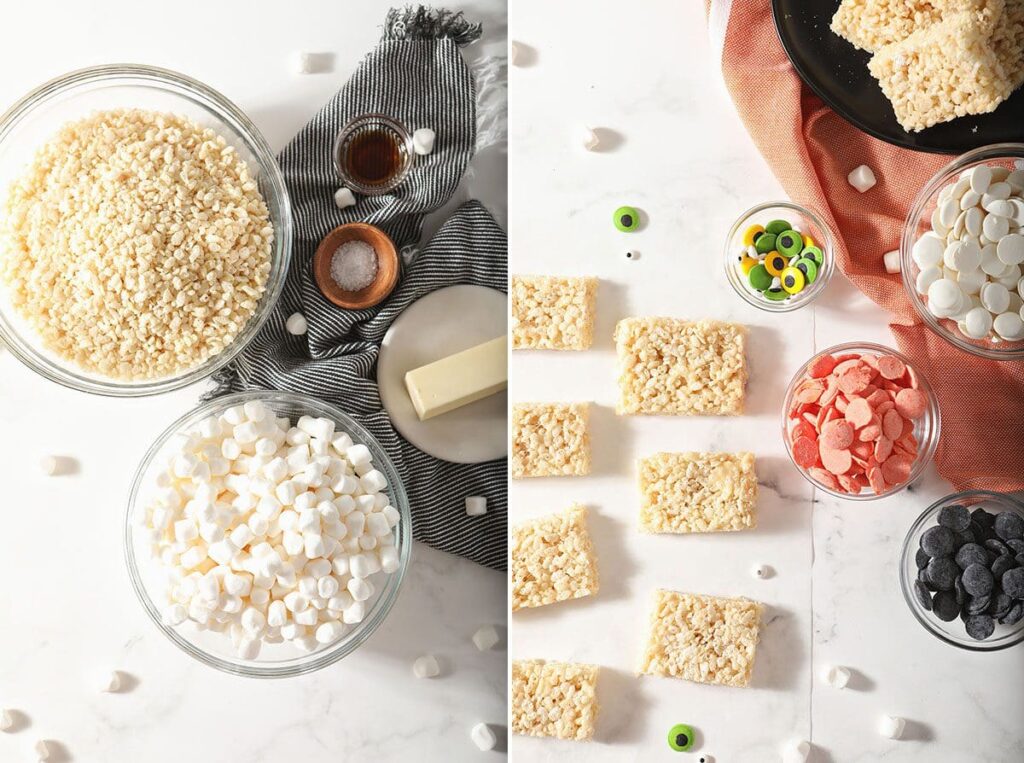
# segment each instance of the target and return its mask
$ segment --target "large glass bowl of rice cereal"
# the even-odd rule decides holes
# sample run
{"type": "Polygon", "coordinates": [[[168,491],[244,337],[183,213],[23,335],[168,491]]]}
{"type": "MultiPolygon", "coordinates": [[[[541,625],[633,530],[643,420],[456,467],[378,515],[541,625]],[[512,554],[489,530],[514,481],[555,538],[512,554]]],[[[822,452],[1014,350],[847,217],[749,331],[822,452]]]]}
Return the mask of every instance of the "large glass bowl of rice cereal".
{"type": "Polygon", "coordinates": [[[181,74],[142,65],[109,65],[72,72],[37,88],[0,116],[0,338],[19,359],[46,378],[77,390],[114,396],[141,396],[170,391],[208,376],[234,358],[263,326],[280,294],[289,264],[292,239],[291,209],[282,174],[264,138],[241,110],[211,88],[181,74]]]}

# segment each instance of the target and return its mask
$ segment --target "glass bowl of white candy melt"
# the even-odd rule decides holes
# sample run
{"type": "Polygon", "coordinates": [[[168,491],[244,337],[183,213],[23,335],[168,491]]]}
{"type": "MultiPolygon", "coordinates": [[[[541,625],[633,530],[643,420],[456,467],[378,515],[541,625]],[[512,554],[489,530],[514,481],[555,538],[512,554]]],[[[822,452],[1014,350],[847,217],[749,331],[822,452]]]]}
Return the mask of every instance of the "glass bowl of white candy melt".
{"type": "Polygon", "coordinates": [[[197,660],[228,673],[265,678],[296,676],[323,668],[353,652],[382,624],[394,603],[408,565],[412,541],[409,502],[393,464],[369,432],[342,411],[312,397],[283,392],[254,391],[228,395],[203,404],[171,425],[146,453],[132,483],[125,524],[126,559],[132,584],[148,616],[173,643],[197,660]]]}
{"type": "Polygon", "coordinates": [[[947,165],[926,184],[913,203],[903,230],[901,245],[901,273],[907,293],[926,324],[939,335],[961,350],[993,360],[1018,360],[1024,357],[1024,164],[1024,144],[998,144],[970,151],[947,165]]]}

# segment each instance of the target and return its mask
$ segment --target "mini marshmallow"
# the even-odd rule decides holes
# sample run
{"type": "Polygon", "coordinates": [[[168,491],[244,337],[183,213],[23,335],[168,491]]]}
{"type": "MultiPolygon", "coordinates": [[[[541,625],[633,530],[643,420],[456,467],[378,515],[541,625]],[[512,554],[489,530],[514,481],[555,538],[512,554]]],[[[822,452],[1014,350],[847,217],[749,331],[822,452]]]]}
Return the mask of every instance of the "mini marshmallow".
{"type": "Polygon", "coordinates": [[[4,708],[0,708],[0,731],[5,732],[9,731],[14,725],[14,718],[10,710],[4,708]]]}
{"type": "Polygon", "coordinates": [[[392,531],[387,519],[382,512],[374,512],[368,515],[367,514],[365,531],[372,536],[379,537],[387,535],[392,531]]]}
{"type": "Polygon", "coordinates": [[[293,614],[293,618],[296,623],[307,626],[314,626],[318,623],[319,617],[317,608],[312,606],[301,612],[293,614]]]}
{"type": "Polygon", "coordinates": [[[436,136],[435,131],[429,128],[419,128],[413,134],[413,147],[416,154],[421,155],[427,155],[433,152],[436,136]]]}
{"type": "Polygon", "coordinates": [[[883,256],[883,262],[886,272],[892,274],[899,273],[901,269],[900,252],[897,250],[886,252],[883,256]]]}
{"type": "Polygon", "coordinates": [[[339,591],[340,585],[337,579],[329,575],[317,579],[317,592],[320,597],[328,599],[332,597],[339,591]]]}
{"type": "Polygon", "coordinates": [[[334,194],[334,204],[340,209],[344,209],[356,205],[357,201],[352,191],[346,187],[339,187],[334,194]]]}
{"type": "Polygon", "coordinates": [[[493,648],[499,641],[499,635],[495,627],[491,625],[487,625],[479,628],[473,635],[472,639],[476,647],[480,651],[487,651],[493,648]]]}
{"type": "Polygon", "coordinates": [[[284,604],[289,611],[295,614],[302,612],[309,607],[309,599],[296,590],[287,594],[284,598],[284,604]]]}
{"type": "Polygon", "coordinates": [[[600,146],[600,139],[596,132],[589,126],[583,125],[578,128],[578,135],[579,141],[583,148],[588,151],[594,151],[600,146]]]}
{"type": "Polygon", "coordinates": [[[810,754],[811,748],[810,743],[804,740],[791,740],[784,748],[782,752],[782,757],[783,763],[806,763],[810,754]]]}
{"type": "Polygon", "coordinates": [[[106,693],[114,693],[119,692],[122,686],[122,681],[120,673],[117,670],[105,672],[100,675],[98,679],[98,687],[101,692],[106,693]]]}
{"type": "Polygon", "coordinates": [[[40,468],[43,473],[48,476],[53,476],[58,475],[61,471],[61,461],[59,457],[51,455],[45,455],[40,460],[40,468]]]}
{"type": "Polygon", "coordinates": [[[260,639],[247,636],[242,638],[236,649],[237,656],[246,660],[253,660],[258,657],[262,643],[260,639]]]}
{"type": "Polygon", "coordinates": [[[316,628],[315,635],[316,641],[322,645],[327,645],[333,643],[346,634],[346,628],[343,624],[336,621],[329,621],[321,624],[316,628]]]}
{"type": "Polygon", "coordinates": [[[369,599],[372,595],[374,590],[372,585],[368,580],[358,577],[354,577],[349,580],[346,588],[356,602],[363,602],[369,599]]]}
{"type": "Polygon", "coordinates": [[[286,321],[285,328],[291,335],[300,336],[306,334],[308,329],[308,324],[305,318],[302,314],[297,312],[291,315],[286,321]]]}
{"type": "Polygon", "coordinates": [[[356,624],[360,622],[365,618],[366,612],[366,604],[362,601],[354,601],[353,604],[343,610],[343,614],[342,621],[346,624],[356,624]]]}
{"type": "Polygon", "coordinates": [[[290,69],[295,74],[303,75],[315,73],[319,71],[318,58],[315,54],[309,52],[297,51],[290,56],[290,69]]]}
{"type": "Polygon", "coordinates": [[[413,673],[418,678],[432,678],[438,676],[440,672],[440,667],[436,658],[432,655],[428,654],[420,657],[415,660],[413,666],[413,673]]]}
{"type": "Polygon", "coordinates": [[[487,502],[486,497],[480,496],[470,496],[465,499],[465,511],[468,516],[481,516],[487,513],[487,502]]]}
{"type": "Polygon", "coordinates": [[[376,469],[372,469],[360,478],[360,485],[365,492],[372,494],[382,492],[387,486],[387,481],[383,473],[376,469]]]}
{"type": "Polygon", "coordinates": [[[180,625],[188,618],[188,612],[185,606],[180,603],[174,603],[164,609],[162,615],[162,622],[166,625],[173,627],[180,625]]]}
{"type": "Polygon", "coordinates": [[[903,718],[895,716],[882,715],[879,721],[878,730],[881,735],[890,739],[900,739],[904,733],[906,722],[903,718]]]}
{"type": "Polygon", "coordinates": [[[848,685],[851,675],[851,671],[847,668],[843,666],[827,666],[821,675],[825,683],[832,688],[837,689],[843,689],[848,685]]]}
{"type": "Polygon", "coordinates": [[[486,723],[478,723],[471,728],[470,737],[480,751],[489,751],[494,749],[497,743],[497,738],[495,733],[486,723]]]}
{"type": "Polygon", "coordinates": [[[866,165],[860,165],[848,174],[848,183],[861,193],[864,193],[876,185],[877,181],[872,169],[866,165]]]}
{"type": "Polygon", "coordinates": [[[48,761],[51,757],[52,751],[50,743],[46,740],[38,740],[35,744],[33,749],[37,757],[38,761],[48,761]]]}
{"type": "Polygon", "coordinates": [[[269,604],[266,619],[268,627],[279,628],[287,623],[288,619],[288,610],[283,600],[275,600],[269,604]]]}
{"type": "Polygon", "coordinates": [[[389,574],[395,572],[399,567],[399,558],[397,549],[393,546],[385,546],[380,548],[379,555],[382,571],[389,574]]]}
{"type": "Polygon", "coordinates": [[[509,51],[508,55],[509,61],[513,66],[518,65],[521,51],[520,46],[514,41],[509,42],[509,51]]]}

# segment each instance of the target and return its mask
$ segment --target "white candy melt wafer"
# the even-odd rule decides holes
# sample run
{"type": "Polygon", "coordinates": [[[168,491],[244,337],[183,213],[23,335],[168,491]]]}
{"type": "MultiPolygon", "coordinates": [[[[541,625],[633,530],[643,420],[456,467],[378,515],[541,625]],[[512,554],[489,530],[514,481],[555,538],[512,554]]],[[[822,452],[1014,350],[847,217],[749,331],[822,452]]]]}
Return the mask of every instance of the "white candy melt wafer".
{"type": "Polygon", "coordinates": [[[440,672],[440,667],[436,658],[432,655],[425,655],[416,659],[413,665],[413,673],[418,678],[430,678],[438,676],[440,672]]]}

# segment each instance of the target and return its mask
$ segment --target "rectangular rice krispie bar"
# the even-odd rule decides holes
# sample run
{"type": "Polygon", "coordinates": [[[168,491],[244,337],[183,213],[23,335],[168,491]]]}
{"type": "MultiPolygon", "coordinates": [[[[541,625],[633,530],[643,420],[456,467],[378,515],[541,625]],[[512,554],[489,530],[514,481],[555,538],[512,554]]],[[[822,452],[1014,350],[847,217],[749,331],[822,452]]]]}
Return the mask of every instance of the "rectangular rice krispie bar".
{"type": "Polygon", "coordinates": [[[920,30],[901,41],[885,47],[875,54],[869,62],[869,69],[892,104],[897,120],[907,131],[914,132],[960,117],[991,112],[1012,92],[1013,87],[989,42],[989,33],[968,13],[959,13],[948,17],[943,21],[920,30]]]}
{"type": "Polygon", "coordinates": [[[512,418],[512,456],[511,469],[513,478],[522,478],[552,476],[582,476],[590,473],[589,403],[529,403],[513,405],[512,418]]]}
{"type": "Polygon", "coordinates": [[[546,662],[542,660],[517,661],[512,664],[512,732],[516,734],[588,742],[593,736],[598,705],[596,698],[596,685],[599,673],[599,666],[575,663],[546,662]]]}
{"type": "Polygon", "coordinates": [[[640,528],[647,533],[700,533],[745,530],[756,526],[757,481],[754,467],[755,459],[752,453],[716,453],[685,452],[681,453],[659,453],[639,461],[639,480],[642,497],[640,519],[640,528]]]}
{"type": "Polygon", "coordinates": [[[586,524],[587,510],[580,506],[574,506],[565,512],[546,516],[514,527],[511,545],[512,573],[512,610],[546,605],[561,601],[583,597],[597,593],[599,582],[595,556],[586,524]]]}
{"type": "Polygon", "coordinates": [[[729,599],[657,589],[650,621],[650,632],[641,663],[641,673],[681,678],[701,683],[741,687],[749,686],[758,640],[763,605],[743,598],[729,599]]]}
{"type": "Polygon", "coordinates": [[[626,318],[617,324],[615,333],[620,369],[620,399],[616,411],[621,414],[727,415],[737,415],[743,412],[747,368],[745,352],[747,329],[742,325],[709,320],[692,322],[671,318],[626,318]]]}
{"type": "Polygon", "coordinates": [[[990,43],[1010,82],[1011,87],[1015,90],[1024,84],[1024,0],[1007,0],[1002,21],[994,29],[990,43]]]}
{"type": "Polygon", "coordinates": [[[969,12],[986,33],[991,32],[1003,11],[1004,0],[843,0],[833,17],[831,24],[832,31],[857,47],[870,52],[875,52],[887,45],[905,39],[917,31],[942,21],[944,17],[957,12],[969,12]]]}
{"type": "Polygon", "coordinates": [[[513,276],[511,280],[512,324],[512,349],[586,350],[592,345],[597,279],[591,277],[513,276]]]}

